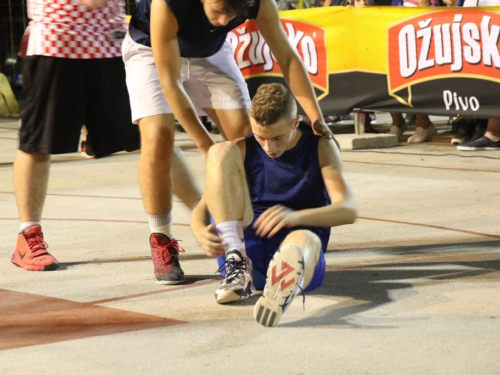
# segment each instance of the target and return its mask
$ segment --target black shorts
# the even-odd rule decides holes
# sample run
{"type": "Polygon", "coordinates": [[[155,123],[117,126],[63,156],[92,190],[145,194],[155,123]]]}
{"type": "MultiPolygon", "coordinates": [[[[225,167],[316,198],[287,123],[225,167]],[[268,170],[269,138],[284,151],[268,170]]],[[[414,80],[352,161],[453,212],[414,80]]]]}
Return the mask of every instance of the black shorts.
{"type": "Polygon", "coordinates": [[[24,57],[23,68],[23,100],[21,108],[22,125],[20,132],[20,150],[27,152],[40,152],[48,154],[59,154],[77,152],[82,126],[86,125],[89,133],[87,139],[91,143],[97,157],[101,157],[124,150],[133,151],[140,148],[139,128],[131,122],[130,103],[125,81],[125,70],[122,58],[90,59],[70,59],[41,56],[24,57]]]}

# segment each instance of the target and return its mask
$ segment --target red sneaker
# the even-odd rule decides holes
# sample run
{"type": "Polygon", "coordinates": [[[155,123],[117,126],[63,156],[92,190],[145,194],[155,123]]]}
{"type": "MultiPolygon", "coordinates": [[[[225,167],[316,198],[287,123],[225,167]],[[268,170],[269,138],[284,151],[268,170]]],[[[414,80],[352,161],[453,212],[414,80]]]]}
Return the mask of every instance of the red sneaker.
{"type": "Polygon", "coordinates": [[[179,252],[185,252],[176,240],[170,240],[169,237],[164,234],[158,233],[152,233],[150,237],[150,243],[152,256],[154,264],[154,271],[157,284],[178,284],[184,282],[185,278],[179,262],[179,252]]]}
{"type": "Polygon", "coordinates": [[[27,270],[34,271],[43,271],[54,270],[59,267],[58,261],[51,255],[47,251],[48,245],[44,240],[40,225],[34,225],[26,228],[19,233],[17,243],[16,249],[12,255],[11,259],[12,263],[27,270]]]}

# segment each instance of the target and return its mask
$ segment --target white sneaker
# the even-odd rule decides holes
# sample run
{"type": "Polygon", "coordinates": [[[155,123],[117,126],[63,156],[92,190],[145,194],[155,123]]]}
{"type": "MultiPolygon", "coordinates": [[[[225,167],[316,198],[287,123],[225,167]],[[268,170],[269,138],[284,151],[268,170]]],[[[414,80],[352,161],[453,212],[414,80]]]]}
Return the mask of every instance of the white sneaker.
{"type": "Polygon", "coordinates": [[[253,285],[252,268],[252,264],[250,259],[242,256],[241,252],[237,250],[231,250],[226,253],[226,261],[220,269],[225,268],[226,270],[225,276],[215,293],[215,296],[217,303],[221,304],[233,302],[246,299],[255,294],[255,289],[253,285]]]}
{"type": "Polygon", "coordinates": [[[402,127],[398,127],[395,125],[391,125],[391,127],[389,131],[389,134],[393,134],[397,136],[399,140],[403,133],[406,132],[406,131],[408,127],[406,123],[401,126],[402,127]]]}
{"type": "Polygon", "coordinates": [[[417,127],[415,130],[415,134],[408,138],[408,143],[420,143],[430,141],[432,140],[433,136],[437,134],[437,130],[433,124],[432,124],[426,129],[421,128],[423,127],[417,127]]]}
{"type": "Polygon", "coordinates": [[[254,309],[254,316],[257,322],[267,327],[274,327],[279,321],[282,314],[292,302],[296,292],[302,280],[304,271],[304,262],[301,250],[295,245],[286,245],[275,253],[273,258],[270,263],[267,273],[267,280],[262,297],[257,302],[254,309]]]}

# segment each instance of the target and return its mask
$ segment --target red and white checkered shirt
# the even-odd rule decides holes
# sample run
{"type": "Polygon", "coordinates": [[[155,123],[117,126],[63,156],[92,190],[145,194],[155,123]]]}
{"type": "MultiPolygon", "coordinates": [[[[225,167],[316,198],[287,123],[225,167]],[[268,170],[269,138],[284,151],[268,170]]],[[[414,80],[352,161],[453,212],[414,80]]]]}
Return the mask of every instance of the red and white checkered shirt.
{"type": "Polygon", "coordinates": [[[29,35],[26,56],[38,55],[77,59],[111,58],[121,56],[121,42],[111,41],[110,34],[112,30],[125,30],[124,17],[124,0],[107,0],[103,7],[92,9],[80,4],[80,0],[28,0],[28,15],[31,20],[28,29],[29,35]]]}

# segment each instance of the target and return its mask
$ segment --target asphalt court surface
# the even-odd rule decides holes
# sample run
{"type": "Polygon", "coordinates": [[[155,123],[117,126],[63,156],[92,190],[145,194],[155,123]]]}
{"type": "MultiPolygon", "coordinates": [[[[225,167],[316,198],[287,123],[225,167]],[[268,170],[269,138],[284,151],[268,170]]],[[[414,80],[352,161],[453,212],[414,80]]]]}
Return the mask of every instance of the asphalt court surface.
{"type": "MultiPolygon", "coordinates": [[[[358,203],[358,220],[352,225],[333,228],[326,257],[327,271],[323,286],[306,295],[305,302],[298,296],[275,328],[265,328],[254,322],[252,313],[256,298],[225,306],[217,305],[213,295],[219,281],[216,262],[205,257],[189,230],[189,211],[176,199],[174,203],[174,231],[186,251],[180,258],[187,277],[185,285],[161,286],[154,283],[148,240],[149,232],[137,181],[138,153],[120,154],[99,160],[83,158],[78,153],[54,157],[42,228],[50,251],[62,264],[55,272],[27,272],[9,263],[19,229],[12,178],[12,163],[17,144],[17,122],[12,120],[0,120],[0,343],[0,374],[136,374],[141,373],[202,374],[500,374],[500,151],[461,152],[450,145],[450,128],[442,123],[435,141],[415,146],[403,142],[412,132],[407,132],[397,148],[342,152],[343,166],[358,203]]],[[[201,187],[205,170],[199,153],[184,133],[176,133],[176,140],[201,187]]]]}

